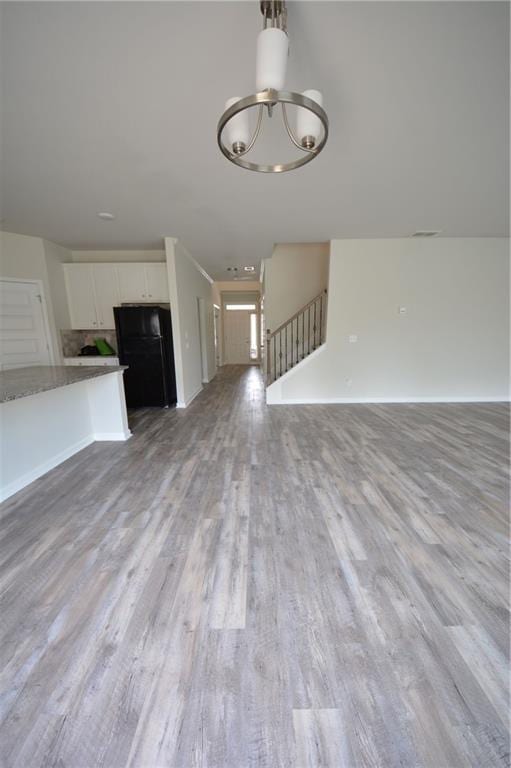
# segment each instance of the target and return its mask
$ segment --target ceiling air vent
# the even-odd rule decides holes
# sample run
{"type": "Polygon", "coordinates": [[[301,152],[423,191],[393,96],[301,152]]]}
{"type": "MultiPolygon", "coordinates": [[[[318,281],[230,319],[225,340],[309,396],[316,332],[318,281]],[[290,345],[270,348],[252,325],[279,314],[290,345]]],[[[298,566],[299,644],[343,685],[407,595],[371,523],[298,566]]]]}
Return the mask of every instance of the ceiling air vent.
{"type": "Polygon", "coordinates": [[[440,230],[432,231],[434,230],[420,230],[413,233],[411,237],[418,238],[429,238],[437,236],[440,234],[440,230]]]}

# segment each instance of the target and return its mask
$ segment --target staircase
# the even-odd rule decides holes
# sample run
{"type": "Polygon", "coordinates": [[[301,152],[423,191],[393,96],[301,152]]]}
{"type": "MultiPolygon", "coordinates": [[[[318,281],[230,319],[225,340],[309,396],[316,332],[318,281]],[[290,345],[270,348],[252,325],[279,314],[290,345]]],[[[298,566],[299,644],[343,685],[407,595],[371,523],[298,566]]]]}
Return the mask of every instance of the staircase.
{"type": "Polygon", "coordinates": [[[326,335],[326,315],[327,291],[324,290],[284,323],[274,331],[267,329],[266,347],[266,374],[267,386],[273,383],[324,343],[326,335]]]}

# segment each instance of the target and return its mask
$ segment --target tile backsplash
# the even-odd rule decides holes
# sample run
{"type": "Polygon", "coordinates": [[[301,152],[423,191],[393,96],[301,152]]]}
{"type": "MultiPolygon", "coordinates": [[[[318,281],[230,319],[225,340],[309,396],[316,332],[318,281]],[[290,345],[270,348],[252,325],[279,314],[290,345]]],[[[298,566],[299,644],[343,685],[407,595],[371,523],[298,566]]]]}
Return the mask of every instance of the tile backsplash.
{"type": "Polygon", "coordinates": [[[93,345],[95,338],[104,338],[110,346],[115,350],[117,350],[116,334],[114,330],[101,330],[86,329],[82,330],[60,330],[63,357],[76,357],[80,352],[81,348],[87,345],[93,345]]]}

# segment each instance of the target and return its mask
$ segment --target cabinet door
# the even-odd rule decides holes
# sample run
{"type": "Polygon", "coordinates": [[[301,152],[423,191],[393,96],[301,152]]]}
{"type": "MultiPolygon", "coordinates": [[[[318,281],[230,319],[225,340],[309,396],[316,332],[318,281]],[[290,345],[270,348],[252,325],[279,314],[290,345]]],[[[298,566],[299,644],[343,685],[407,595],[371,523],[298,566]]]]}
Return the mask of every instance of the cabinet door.
{"type": "Polygon", "coordinates": [[[120,301],[125,302],[147,300],[147,295],[144,265],[135,263],[131,264],[124,263],[117,265],[119,279],[120,297],[120,301]]]}
{"type": "Polygon", "coordinates": [[[167,269],[166,263],[157,263],[153,264],[146,264],[145,267],[147,291],[147,298],[151,301],[168,301],[169,299],[167,269]]]}
{"type": "Polygon", "coordinates": [[[74,329],[96,329],[98,326],[95,303],[91,264],[64,264],[64,269],[68,299],[71,321],[71,327],[74,329]]]}
{"type": "Polygon", "coordinates": [[[120,304],[120,300],[117,270],[116,266],[112,264],[93,264],[93,277],[96,303],[98,327],[102,329],[115,329],[115,325],[113,307],[120,304]]]}

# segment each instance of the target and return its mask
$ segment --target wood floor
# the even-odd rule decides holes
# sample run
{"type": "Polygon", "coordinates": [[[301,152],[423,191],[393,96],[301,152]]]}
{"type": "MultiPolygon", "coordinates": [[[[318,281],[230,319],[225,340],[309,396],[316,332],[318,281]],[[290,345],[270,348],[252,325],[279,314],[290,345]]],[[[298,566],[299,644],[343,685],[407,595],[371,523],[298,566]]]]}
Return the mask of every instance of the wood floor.
{"type": "Polygon", "coordinates": [[[77,768],[184,768],[375,767],[485,768],[509,765],[507,661],[509,641],[508,586],[507,407],[500,405],[265,406],[262,381],[256,368],[226,367],[186,411],[143,410],[132,419],[134,437],[125,444],[95,443],[2,505],[1,590],[2,652],[1,747],[3,766],[77,768]]]}

